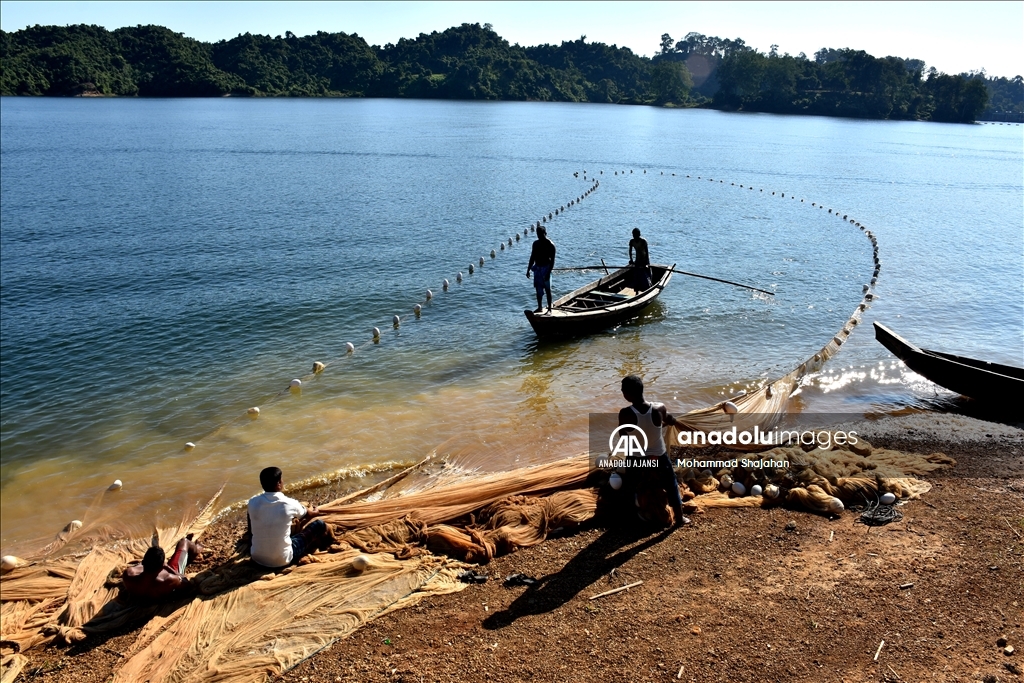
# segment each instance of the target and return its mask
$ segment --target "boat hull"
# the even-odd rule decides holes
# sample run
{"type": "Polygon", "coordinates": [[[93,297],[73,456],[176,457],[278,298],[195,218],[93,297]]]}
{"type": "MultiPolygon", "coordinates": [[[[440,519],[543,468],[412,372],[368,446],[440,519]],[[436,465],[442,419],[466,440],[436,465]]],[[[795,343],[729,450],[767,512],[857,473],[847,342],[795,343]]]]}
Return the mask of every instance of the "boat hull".
{"type": "Polygon", "coordinates": [[[672,278],[672,266],[651,265],[653,285],[645,291],[637,293],[628,288],[632,268],[619,269],[553,302],[552,310],[539,313],[528,310],[524,312],[536,334],[543,338],[580,336],[595,333],[621,324],[637,317],[654,302],[672,278]]]}
{"type": "Polygon", "coordinates": [[[880,323],[874,322],[876,339],[891,352],[905,363],[910,369],[942,387],[981,402],[1012,399],[1014,392],[1024,391],[1024,369],[919,348],[880,323]]]}

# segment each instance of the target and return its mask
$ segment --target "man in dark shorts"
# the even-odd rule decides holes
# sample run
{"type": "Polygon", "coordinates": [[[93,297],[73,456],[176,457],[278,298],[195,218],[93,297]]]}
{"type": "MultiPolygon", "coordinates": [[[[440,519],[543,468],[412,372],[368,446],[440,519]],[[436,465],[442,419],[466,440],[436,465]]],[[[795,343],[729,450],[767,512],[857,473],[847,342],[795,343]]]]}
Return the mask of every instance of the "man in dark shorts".
{"type": "Polygon", "coordinates": [[[550,278],[556,255],[556,246],[546,237],[546,229],[542,226],[536,229],[538,237],[533,244],[530,258],[527,269],[526,275],[529,279],[532,271],[534,275],[534,282],[538,305],[535,311],[539,313],[543,310],[542,303],[542,295],[546,292],[549,311],[552,305],[552,297],[550,283],[550,278]]]}
{"type": "Polygon", "coordinates": [[[300,525],[320,514],[316,507],[306,508],[296,500],[283,495],[283,473],[278,467],[267,467],[260,472],[260,480],[264,492],[251,498],[247,506],[247,517],[251,543],[250,556],[255,563],[268,568],[282,568],[295,562],[313,550],[328,529],[323,521],[317,519],[307,524],[296,533],[292,533],[292,521],[298,520],[300,525]]]}
{"type": "Polygon", "coordinates": [[[651,287],[652,281],[648,244],[646,240],[641,237],[641,231],[635,227],[632,231],[633,238],[629,241],[629,263],[634,267],[633,276],[634,290],[638,293],[645,291],[651,287]],[[637,252],[634,261],[634,250],[637,252]]]}
{"type": "Polygon", "coordinates": [[[635,375],[629,375],[621,381],[622,395],[631,405],[619,410],[619,425],[637,425],[648,437],[647,457],[658,459],[658,473],[657,480],[664,489],[675,516],[675,524],[679,526],[691,522],[683,514],[681,497],[675,475],[663,436],[663,428],[667,425],[683,426],[668,412],[664,404],[652,402],[648,403],[644,399],[644,387],[642,379],[635,375]]]}
{"type": "Polygon", "coordinates": [[[130,565],[122,576],[122,591],[131,597],[157,601],[170,597],[187,585],[188,581],[184,573],[190,557],[197,558],[203,549],[194,542],[190,535],[180,540],[169,562],[165,562],[165,554],[162,548],[156,546],[148,548],[141,562],[130,565]]]}

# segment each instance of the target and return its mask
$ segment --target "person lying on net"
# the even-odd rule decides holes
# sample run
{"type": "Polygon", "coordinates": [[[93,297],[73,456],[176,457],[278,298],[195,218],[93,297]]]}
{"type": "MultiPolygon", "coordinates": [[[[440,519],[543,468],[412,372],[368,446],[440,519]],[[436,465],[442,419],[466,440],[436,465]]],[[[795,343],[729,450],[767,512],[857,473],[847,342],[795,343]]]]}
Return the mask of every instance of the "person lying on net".
{"type": "Polygon", "coordinates": [[[203,548],[193,541],[191,533],[178,542],[169,562],[165,561],[165,552],[158,546],[149,547],[141,562],[130,565],[122,576],[122,591],[130,597],[156,601],[165,599],[174,595],[188,584],[188,580],[185,576],[185,569],[190,559],[199,558],[203,548]]]}

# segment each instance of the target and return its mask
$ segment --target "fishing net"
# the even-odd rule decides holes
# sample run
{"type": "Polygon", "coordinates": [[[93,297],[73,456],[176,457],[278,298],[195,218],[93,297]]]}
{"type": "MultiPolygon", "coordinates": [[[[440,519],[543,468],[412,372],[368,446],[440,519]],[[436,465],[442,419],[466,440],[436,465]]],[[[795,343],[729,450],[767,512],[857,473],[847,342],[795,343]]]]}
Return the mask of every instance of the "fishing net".
{"type": "MultiPolygon", "coordinates": [[[[588,458],[582,457],[522,470],[473,478],[464,474],[460,480],[391,498],[380,485],[321,507],[331,532],[331,546],[280,572],[266,571],[242,556],[190,577],[195,597],[171,604],[144,606],[118,599],[119,575],[127,563],[140,557],[154,540],[169,552],[178,538],[190,532],[198,539],[210,520],[215,498],[193,520],[156,532],[155,539],[113,539],[101,529],[85,529],[1,577],[2,623],[0,627],[6,674],[16,677],[23,653],[55,641],[72,643],[129,626],[144,624],[115,673],[114,681],[257,681],[287,669],[376,616],[414,603],[425,596],[461,590],[456,572],[466,566],[453,557],[483,562],[498,554],[542,542],[553,529],[573,527],[593,517],[598,500],[594,489],[578,488],[589,475],[588,458]],[[366,568],[353,567],[353,558],[370,552],[366,568]]],[[[388,480],[393,484],[408,474],[408,470],[388,480]]]]}
{"type": "MultiPolygon", "coordinates": [[[[776,448],[757,454],[760,462],[770,461],[787,465],[775,467],[722,467],[713,472],[708,470],[684,469],[678,473],[683,488],[691,492],[683,509],[694,511],[715,507],[757,507],[786,504],[819,513],[836,514],[847,508],[876,505],[881,494],[891,493],[900,501],[916,499],[931,489],[929,483],[915,476],[927,475],[941,468],[955,465],[955,461],[942,453],[924,455],[871,447],[862,441],[859,453],[845,448],[817,449],[807,452],[801,447],[776,448]],[[763,494],[738,496],[729,492],[734,481],[742,484],[745,492],[760,486],[763,494]]],[[[730,453],[719,453],[715,457],[722,460],[730,460],[730,453]]]]}
{"type": "MultiPolygon", "coordinates": [[[[366,500],[370,490],[322,506],[330,531],[330,546],[279,573],[261,569],[242,556],[191,577],[196,596],[174,604],[143,606],[117,601],[117,578],[126,563],[142,555],[150,539],[103,542],[98,534],[86,540],[92,547],[80,553],[82,538],[67,544],[61,556],[43,557],[2,576],[2,639],[5,675],[16,676],[25,652],[53,641],[75,642],[130,625],[142,624],[115,674],[114,681],[262,681],[289,668],[377,616],[414,603],[427,596],[457,591],[464,587],[457,577],[464,561],[485,562],[495,556],[540,543],[553,532],[575,528],[598,515],[602,495],[608,492],[606,473],[591,471],[587,455],[531,468],[465,479],[394,497],[376,487],[380,500],[366,500]],[[358,555],[368,560],[364,569],[352,562],[358,555]]],[[[834,499],[853,504],[889,490],[904,500],[928,491],[927,483],[913,477],[953,463],[941,454],[923,456],[882,449],[865,449],[866,455],[842,449],[805,451],[799,447],[774,449],[761,455],[790,465],[768,470],[723,469],[715,472],[679,471],[689,511],[717,507],[752,507],[785,504],[822,512],[832,511],[834,499]],[[735,481],[778,485],[777,497],[733,495],[720,489],[727,474],[735,481]]],[[[158,542],[167,549],[184,533],[200,535],[209,521],[213,500],[193,521],[156,533],[158,542]]],[[[663,495],[650,504],[665,508],[663,495]]],[[[665,519],[649,513],[647,519],[665,519]]]]}

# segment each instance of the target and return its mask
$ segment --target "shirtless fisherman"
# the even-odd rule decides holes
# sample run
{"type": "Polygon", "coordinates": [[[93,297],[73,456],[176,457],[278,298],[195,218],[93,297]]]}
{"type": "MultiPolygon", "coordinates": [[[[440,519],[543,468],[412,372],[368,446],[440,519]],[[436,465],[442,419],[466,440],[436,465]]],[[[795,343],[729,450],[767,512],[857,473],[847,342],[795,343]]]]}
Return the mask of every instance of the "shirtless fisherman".
{"type": "Polygon", "coordinates": [[[185,569],[190,557],[197,559],[203,548],[193,541],[190,534],[178,542],[174,553],[169,562],[165,561],[165,552],[158,546],[149,547],[141,562],[130,565],[125,571],[122,577],[122,591],[132,597],[155,601],[161,600],[173,595],[180,589],[187,585],[188,581],[185,575],[185,569]]]}

